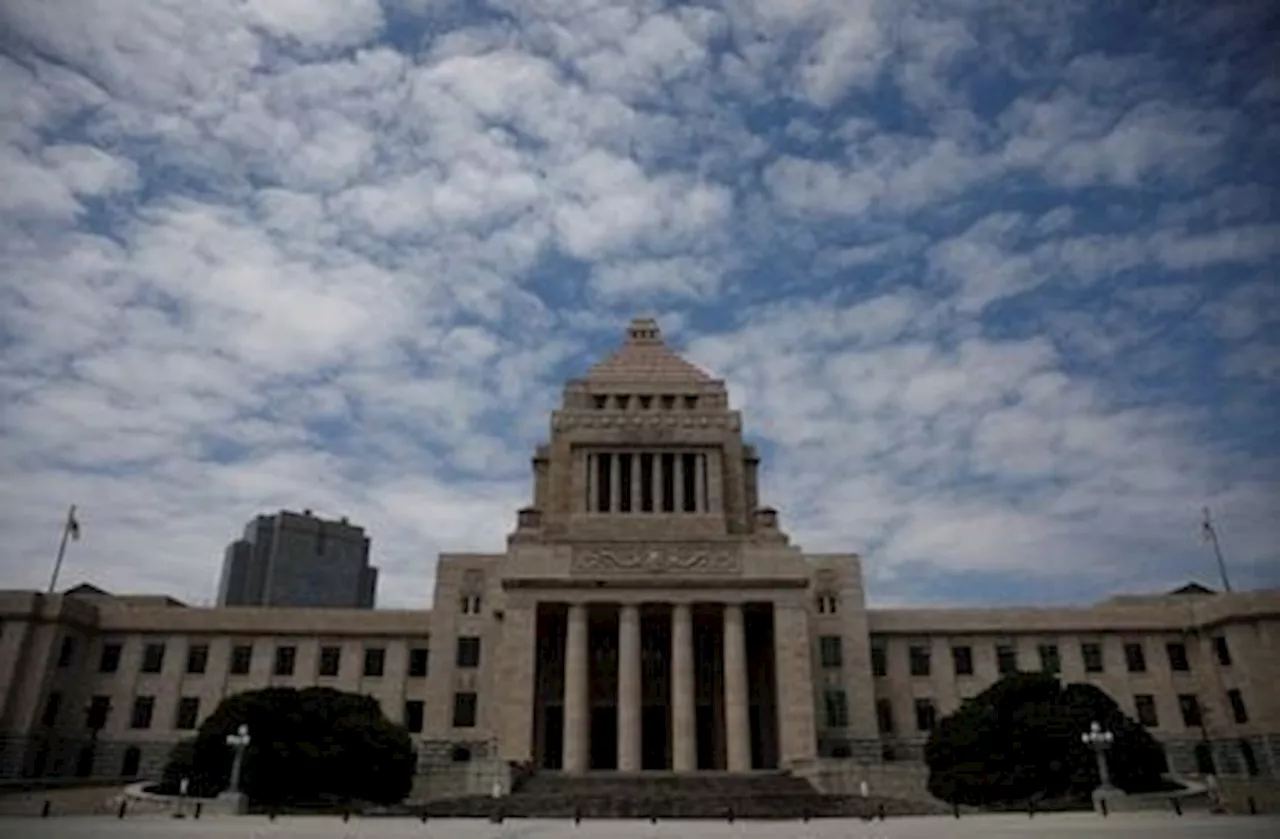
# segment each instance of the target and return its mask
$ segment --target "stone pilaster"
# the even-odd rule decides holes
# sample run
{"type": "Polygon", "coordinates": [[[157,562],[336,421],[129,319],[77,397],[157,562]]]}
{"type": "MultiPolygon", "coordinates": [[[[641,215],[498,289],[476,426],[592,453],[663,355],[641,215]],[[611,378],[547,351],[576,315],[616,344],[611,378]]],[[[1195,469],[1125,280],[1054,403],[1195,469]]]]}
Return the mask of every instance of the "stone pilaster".
{"type": "Polygon", "coordinates": [[[671,656],[672,694],[671,698],[672,714],[672,770],[679,772],[696,771],[696,724],[694,700],[694,668],[692,642],[692,618],[689,604],[674,604],[672,615],[672,647],[671,656]]]}
{"type": "Polygon", "coordinates": [[[564,738],[563,751],[564,771],[571,773],[586,772],[588,759],[588,724],[589,720],[588,697],[588,640],[586,607],[581,604],[571,604],[569,608],[566,646],[564,688],[564,738]]]}
{"type": "Polygon", "coordinates": [[[725,722],[727,754],[727,770],[736,772],[749,771],[751,767],[751,757],[745,651],[745,639],[742,607],[738,604],[726,604],[724,608],[723,643],[725,714],[725,722]]]}
{"type": "Polygon", "coordinates": [[[519,762],[533,758],[532,733],[536,650],[536,603],[519,606],[508,604],[503,619],[496,676],[496,717],[493,728],[499,732],[502,759],[519,762]]]}
{"type": "Polygon", "coordinates": [[[638,771],[641,767],[641,647],[639,608],[634,603],[621,606],[619,618],[618,699],[618,767],[620,771],[638,771]]]}
{"type": "Polygon", "coordinates": [[[775,655],[778,708],[780,768],[796,767],[812,761],[816,753],[814,691],[809,643],[808,618],[802,604],[779,601],[775,603],[774,615],[775,655]]]}

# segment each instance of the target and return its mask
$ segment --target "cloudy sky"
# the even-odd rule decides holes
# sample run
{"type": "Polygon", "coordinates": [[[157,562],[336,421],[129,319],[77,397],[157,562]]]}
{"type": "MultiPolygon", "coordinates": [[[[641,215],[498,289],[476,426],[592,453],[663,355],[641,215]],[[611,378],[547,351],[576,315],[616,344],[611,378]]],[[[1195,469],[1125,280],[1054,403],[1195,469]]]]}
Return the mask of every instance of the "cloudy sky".
{"type": "Polygon", "coordinates": [[[862,552],[874,603],[1089,602],[1113,592],[1159,590],[1193,578],[1217,585],[1212,553],[1199,539],[1200,507],[1212,506],[1237,588],[1280,584],[1280,284],[1280,71],[1268,49],[1278,20],[1266,0],[1032,3],[1021,0],[727,0],[700,4],[641,0],[2,0],[0,21],[0,587],[45,587],[67,504],[79,503],[84,538],[69,549],[64,583],[90,579],[109,589],[163,591],[200,603],[213,596],[223,547],[255,513],[285,507],[351,517],[372,530],[382,606],[425,604],[438,550],[499,550],[529,492],[528,462],[563,383],[616,344],[632,314],[656,314],[671,343],[727,382],[765,459],[764,492],[796,542],[811,550],[862,552]]]}

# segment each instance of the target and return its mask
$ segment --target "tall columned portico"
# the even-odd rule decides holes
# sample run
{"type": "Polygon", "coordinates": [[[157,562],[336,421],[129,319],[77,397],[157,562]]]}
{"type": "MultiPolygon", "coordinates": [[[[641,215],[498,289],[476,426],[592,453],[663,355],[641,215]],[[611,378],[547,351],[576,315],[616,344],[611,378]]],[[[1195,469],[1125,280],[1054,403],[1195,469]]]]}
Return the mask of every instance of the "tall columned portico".
{"type": "Polygon", "coordinates": [[[538,684],[552,683],[549,691],[539,691],[534,701],[541,704],[532,715],[537,765],[577,774],[594,770],[691,772],[701,770],[747,771],[778,766],[780,730],[775,665],[772,603],[542,603],[538,607],[536,647],[540,652],[538,684]],[[752,649],[767,651],[747,662],[748,635],[752,649]],[[548,643],[561,645],[562,657],[546,647],[548,643]],[[770,713],[751,714],[752,709],[769,709],[770,713]],[[562,661],[560,678],[552,671],[562,661]]]}

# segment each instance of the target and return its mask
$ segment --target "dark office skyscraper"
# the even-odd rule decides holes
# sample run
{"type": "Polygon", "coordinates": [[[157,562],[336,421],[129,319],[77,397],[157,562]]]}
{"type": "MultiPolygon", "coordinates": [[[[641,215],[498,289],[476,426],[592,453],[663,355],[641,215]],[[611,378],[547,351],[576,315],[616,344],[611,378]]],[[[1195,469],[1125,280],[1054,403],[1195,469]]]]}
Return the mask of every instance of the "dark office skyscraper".
{"type": "Polygon", "coordinates": [[[370,541],[363,528],[351,524],[345,519],[330,521],[317,518],[308,510],[301,514],[285,511],[272,515],[259,516],[247,525],[243,538],[232,543],[226,549],[218,593],[218,605],[223,606],[259,606],[373,608],[378,570],[369,565],[370,541]]]}

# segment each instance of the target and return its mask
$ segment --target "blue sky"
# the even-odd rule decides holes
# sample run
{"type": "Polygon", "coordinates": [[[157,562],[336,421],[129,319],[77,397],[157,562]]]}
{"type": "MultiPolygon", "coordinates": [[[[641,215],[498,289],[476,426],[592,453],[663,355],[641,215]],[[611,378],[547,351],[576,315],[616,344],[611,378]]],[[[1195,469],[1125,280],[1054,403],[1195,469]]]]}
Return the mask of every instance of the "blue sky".
{"type": "Polygon", "coordinates": [[[1280,584],[1280,290],[1274,274],[1280,247],[1280,77],[1266,47],[1277,16],[1267,2],[1030,3],[1019,0],[757,0],[696,4],[594,0],[147,0],[8,0],[0,16],[0,482],[1,580],[9,587],[43,587],[67,503],[79,503],[85,538],[69,551],[65,582],[88,578],[111,590],[162,590],[199,603],[213,596],[222,548],[254,513],[282,507],[349,516],[372,530],[383,606],[424,605],[438,550],[498,550],[530,492],[528,466],[563,383],[615,345],[633,314],[655,314],[672,345],[726,381],[764,458],[764,497],[806,549],[863,553],[873,603],[1089,602],[1119,591],[1156,591],[1194,578],[1216,585],[1212,556],[1199,538],[1200,507],[1213,507],[1238,588],[1280,584]]]}

